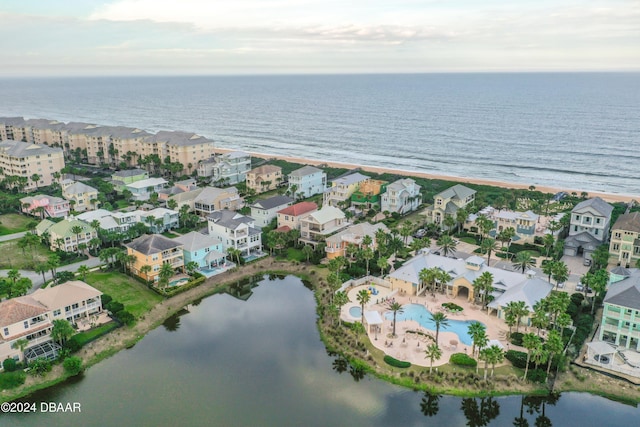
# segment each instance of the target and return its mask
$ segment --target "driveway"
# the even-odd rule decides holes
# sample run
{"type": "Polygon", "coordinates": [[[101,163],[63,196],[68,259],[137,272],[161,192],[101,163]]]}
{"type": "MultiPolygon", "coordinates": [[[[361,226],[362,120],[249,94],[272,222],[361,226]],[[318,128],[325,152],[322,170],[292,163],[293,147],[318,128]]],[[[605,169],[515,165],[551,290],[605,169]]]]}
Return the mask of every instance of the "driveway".
{"type": "Polygon", "coordinates": [[[7,235],[1,236],[0,237],[0,242],[3,242],[11,240],[18,239],[24,237],[27,232],[26,230],[25,232],[21,232],[7,235]]]}

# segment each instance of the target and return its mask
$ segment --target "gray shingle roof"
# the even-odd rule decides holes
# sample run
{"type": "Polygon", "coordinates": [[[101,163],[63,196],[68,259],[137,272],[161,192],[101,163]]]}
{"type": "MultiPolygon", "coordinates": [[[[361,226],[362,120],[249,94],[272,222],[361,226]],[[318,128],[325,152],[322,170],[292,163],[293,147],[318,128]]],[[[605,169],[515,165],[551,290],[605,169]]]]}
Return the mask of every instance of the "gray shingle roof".
{"type": "Polygon", "coordinates": [[[640,270],[636,269],[630,270],[631,275],[620,281],[609,285],[609,289],[606,294],[604,299],[604,303],[613,304],[633,309],[640,310],[640,270]]]}
{"type": "Polygon", "coordinates": [[[158,234],[154,234],[152,235],[144,235],[123,246],[125,246],[143,254],[148,255],[179,247],[183,244],[158,234]]]}
{"type": "Polygon", "coordinates": [[[44,155],[56,153],[62,153],[62,148],[55,148],[40,144],[27,143],[19,141],[5,140],[0,143],[0,151],[2,151],[9,156],[19,158],[24,158],[36,155],[44,155]]]}
{"type": "Polygon", "coordinates": [[[292,198],[282,195],[277,195],[266,199],[258,200],[250,207],[255,208],[263,209],[267,210],[286,205],[293,202],[292,198]]]}
{"type": "Polygon", "coordinates": [[[312,166],[305,166],[301,168],[291,172],[289,176],[297,177],[301,177],[311,175],[320,172],[322,172],[322,170],[312,166]]]}
{"type": "Polygon", "coordinates": [[[632,213],[620,215],[613,227],[614,230],[621,230],[635,232],[640,232],[640,212],[632,212],[632,213]]]}
{"type": "Polygon", "coordinates": [[[244,224],[248,224],[254,222],[253,218],[239,214],[233,211],[225,210],[217,211],[210,214],[207,218],[215,223],[230,229],[236,229],[239,225],[244,224]]]}
{"type": "Polygon", "coordinates": [[[122,170],[114,172],[113,176],[122,177],[128,177],[135,176],[148,173],[146,171],[142,169],[128,169],[126,170],[122,170]]]}
{"type": "Polygon", "coordinates": [[[214,141],[191,132],[175,131],[161,131],[156,134],[146,137],[146,141],[157,142],[165,142],[169,145],[180,146],[187,146],[208,143],[213,144],[214,141]]]}
{"type": "Polygon", "coordinates": [[[591,199],[586,200],[576,205],[572,210],[572,212],[580,212],[588,208],[591,208],[595,210],[603,216],[608,217],[610,216],[613,210],[612,206],[599,197],[596,197],[591,199]]]}
{"type": "Polygon", "coordinates": [[[218,245],[216,239],[198,232],[193,231],[181,236],[177,237],[172,240],[184,245],[184,251],[193,252],[202,249],[218,245]]]}
{"type": "Polygon", "coordinates": [[[462,200],[464,200],[471,195],[475,194],[476,191],[462,185],[458,184],[453,186],[436,195],[436,197],[441,197],[447,199],[451,198],[452,199],[456,198],[462,200]]]}

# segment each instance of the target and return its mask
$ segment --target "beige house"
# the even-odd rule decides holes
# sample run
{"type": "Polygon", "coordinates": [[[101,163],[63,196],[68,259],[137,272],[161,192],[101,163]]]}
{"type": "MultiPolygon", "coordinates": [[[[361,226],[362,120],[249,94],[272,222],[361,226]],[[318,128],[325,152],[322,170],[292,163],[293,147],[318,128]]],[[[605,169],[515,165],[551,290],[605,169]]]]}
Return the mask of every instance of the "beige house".
{"type": "Polygon", "coordinates": [[[300,230],[300,221],[318,210],[317,204],[312,202],[299,202],[299,203],[292,205],[277,212],[277,226],[279,229],[287,226],[289,230],[300,230]]]}
{"type": "Polygon", "coordinates": [[[205,187],[194,200],[194,211],[199,215],[206,216],[215,211],[224,209],[231,210],[236,210],[241,208],[244,203],[236,187],[231,187],[225,188],[205,187]]]}
{"type": "Polygon", "coordinates": [[[428,222],[438,224],[442,226],[445,216],[451,216],[455,219],[456,214],[459,209],[463,209],[472,204],[475,200],[476,191],[459,184],[457,184],[434,196],[434,203],[425,210],[424,214],[428,222]]]}
{"type": "Polygon", "coordinates": [[[350,204],[350,199],[353,193],[356,192],[361,184],[370,179],[371,178],[357,172],[333,180],[330,187],[325,190],[323,196],[323,205],[327,205],[335,207],[342,203],[350,204]]]}
{"type": "Polygon", "coordinates": [[[301,233],[300,242],[314,246],[326,238],[326,237],[343,229],[351,224],[345,220],[345,214],[338,208],[331,206],[324,206],[319,210],[314,212],[300,220],[300,231],[301,233]]]}
{"type": "Polygon", "coordinates": [[[54,174],[59,173],[65,166],[62,148],[56,148],[13,140],[4,140],[0,142],[0,168],[5,176],[16,176],[26,178],[27,182],[24,190],[31,191],[39,187],[51,185],[54,181],[54,174]],[[33,179],[36,175],[38,179],[34,183],[33,179]]]}
{"type": "Polygon", "coordinates": [[[282,180],[282,168],[274,165],[265,165],[253,169],[246,173],[246,185],[247,189],[253,189],[257,194],[275,189],[276,189],[282,180]]]}
{"type": "Polygon", "coordinates": [[[73,252],[78,251],[78,244],[82,244],[89,245],[90,240],[97,237],[97,231],[88,224],[71,216],[59,222],[55,223],[47,219],[40,222],[36,227],[36,234],[39,236],[48,235],[50,248],[52,250],[59,249],[66,252],[73,252]],[[74,230],[75,227],[80,227],[76,230],[74,230]],[[75,231],[79,231],[77,234],[75,231]]]}
{"type": "Polygon", "coordinates": [[[621,266],[626,267],[637,267],[637,264],[640,259],[640,212],[634,212],[625,214],[619,216],[612,228],[609,249],[610,256],[621,266]]]}
{"type": "Polygon", "coordinates": [[[372,224],[367,222],[363,222],[348,227],[337,233],[326,238],[326,244],[325,251],[328,259],[332,259],[341,256],[346,256],[346,250],[348,246],[353,245],[362,248],[364,236],[369,236],[372,241],[370,248],[375,249],[378,247],[376,239],[376,232],[380,231],[389,232],[388,228],[382,223],[372,224]]]}
{"type": "Polygon", "coordinates": [[[77,182],[72,180],[64,180],[61,182],[62,190],[62,194],[65,199],[68,200],[73,210],[77,212],[82,212],[94,209],[99,205],[98,198],[98,190],[81,182],[77,182]]]}

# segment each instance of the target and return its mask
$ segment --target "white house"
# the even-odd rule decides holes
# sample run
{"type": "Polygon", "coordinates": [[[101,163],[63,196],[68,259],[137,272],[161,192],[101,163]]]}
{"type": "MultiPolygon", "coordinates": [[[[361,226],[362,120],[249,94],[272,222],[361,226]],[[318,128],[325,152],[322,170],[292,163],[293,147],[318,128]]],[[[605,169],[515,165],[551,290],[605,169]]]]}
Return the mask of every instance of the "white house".
{"type": "Polygon", "coordinates": [[[410,212],[415,211],[422,202],[422,198],[420,194],[421,186],[417,185],[413,179],[407,178],[403,179],[400,179],[387,186],[385,191],[381,197],[381,211],[383,212],[387,211],[392,213],[396,212],[400,214],[404,214],[410,212]]]}
{"type": "Polygon", "coordinates": [[[222,244],[225,251],[230,248],[234,248],[240,250],[243,257],[262,255],[262,248],[261,233],[260,229],[256,227],[254,219],[228,210],[223,210],[214,212],[208,216],[208,229],[209,235],[213,237],[222,244]]]}
{"type": "Polygon", "coordinates": [[[160,178],[148,178],[131,183],[126,185],[126,189],[132,192],[134,200],[148,200],[150,196],[153,192],[157,193],[162,190],[167,183],[166,179],[160,178]]]}
{"type": "Polygon", "coordinates": [[[282,195],[278,195],[262,200],[257,200],[251,207],[251,217],[255,219],[255,223],[257,227],[267,227],[277,216],[278,211],[292,205],[293,199],[282,195]]]}
{"type": "Polygon", "coordinates": [[[292,197],[296,199],[307,198],[317,194],[322,194],[326,188],[327,182],[326,173],[320,169],[310,166],[305,166],[292,172],[288,176],[288,189],[291,193],[292,197]],[[293,190],[295,184],[295,193],[293,190]]]}
{"type": "Polygon", "coordinates": [[[596,197],[584,201],[578,204],[572,209],[571,213],[569,229],[569,236],[565,239],[564,254],[571,256],[581,255],[586,259],[590,259],[592,252],[599,246],[607,242],[609,235],[609,228],[613,207],[600,198],[596,197]]]}

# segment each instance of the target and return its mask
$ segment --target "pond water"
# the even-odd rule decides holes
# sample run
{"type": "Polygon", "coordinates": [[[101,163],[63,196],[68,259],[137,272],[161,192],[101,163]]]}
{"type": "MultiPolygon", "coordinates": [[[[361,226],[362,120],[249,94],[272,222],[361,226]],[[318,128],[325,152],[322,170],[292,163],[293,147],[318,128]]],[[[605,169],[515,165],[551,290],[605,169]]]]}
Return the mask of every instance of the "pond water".
{"type": "Polygon", "coordinates": [[[312,293],[295,277],[261,279],[259,286],[240,287],[233,292],[238,298],[225,294],[215,295],[187,308],[150,333],[130,350],[125,350],[89,369],[84,376],[31,396],[28,400],[35,402],[80,402],[82,412],[73,414],[0,414],[0,426],[333,426],[418,426],[550,425],[561,426],[635,425],[640,416],[640,409],[586,394],[568,393],[550,400],[517,396],[512,397],[464,399],[446,396],[434,396],[397,387],[355,371],[342,359],[327,354],[315,326],[315,305],[312,293]]]}

